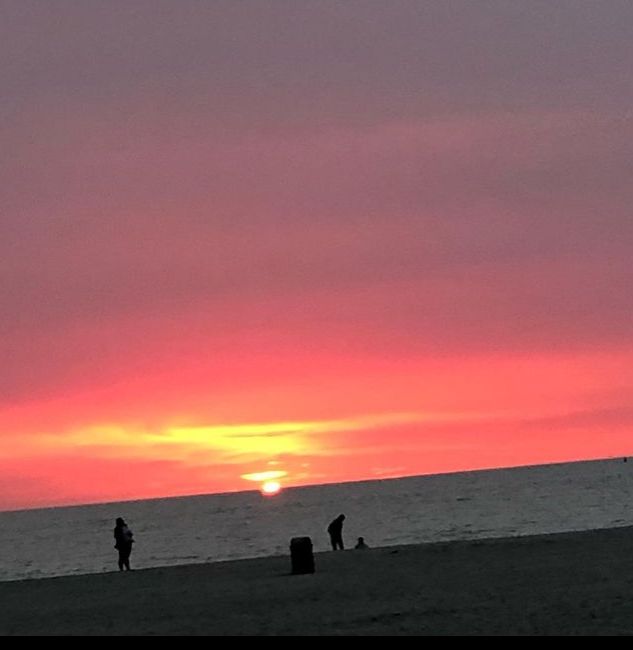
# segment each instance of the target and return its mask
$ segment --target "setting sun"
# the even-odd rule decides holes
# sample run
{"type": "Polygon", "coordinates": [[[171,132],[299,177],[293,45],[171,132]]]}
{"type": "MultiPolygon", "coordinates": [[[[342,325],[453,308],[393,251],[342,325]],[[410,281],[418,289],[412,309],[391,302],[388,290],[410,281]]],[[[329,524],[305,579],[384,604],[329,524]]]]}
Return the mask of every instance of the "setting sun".
{"type": "Polygon", "coordinates": [[[270,496],[278,494],[281,490],[281,484],[276,481],[268,481],[263,483],[261,487],[261,492],[265,495],[270,496]]]}

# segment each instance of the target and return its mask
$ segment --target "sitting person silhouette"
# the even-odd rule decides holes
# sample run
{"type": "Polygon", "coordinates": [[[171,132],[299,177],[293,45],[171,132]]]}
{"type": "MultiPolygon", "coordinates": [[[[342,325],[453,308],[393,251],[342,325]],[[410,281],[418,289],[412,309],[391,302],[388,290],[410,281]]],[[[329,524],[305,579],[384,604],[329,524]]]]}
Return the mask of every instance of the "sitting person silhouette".
{"type": "Polygon", "coordinates": [[[359,537],[355,549],[367,549],[369,548],[367,544],[365,542],[363,537],[359,537]]]}

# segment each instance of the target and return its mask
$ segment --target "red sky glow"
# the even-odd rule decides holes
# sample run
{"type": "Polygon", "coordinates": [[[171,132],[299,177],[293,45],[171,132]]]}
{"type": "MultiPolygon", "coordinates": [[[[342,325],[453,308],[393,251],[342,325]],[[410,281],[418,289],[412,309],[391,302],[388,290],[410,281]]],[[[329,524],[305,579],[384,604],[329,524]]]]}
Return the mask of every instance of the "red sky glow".
{"type": "Polygon", "coordinates": [[[633,165],[633,4],[454,0],[434,4],[407,0],[347,2],[141,0],[126,2],[5,0],[0,6],[0,353],[0,509],[253,489],[270,479],[289,486],[633,454],[633,265],[633,165]]]}

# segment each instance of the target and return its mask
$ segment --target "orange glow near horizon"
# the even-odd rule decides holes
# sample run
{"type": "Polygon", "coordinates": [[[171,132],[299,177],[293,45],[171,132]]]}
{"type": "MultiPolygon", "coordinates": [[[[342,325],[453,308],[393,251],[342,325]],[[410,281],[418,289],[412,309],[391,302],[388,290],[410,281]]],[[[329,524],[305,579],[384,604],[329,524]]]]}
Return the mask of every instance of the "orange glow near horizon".
{"type": "Polygon", "coordinates": [[[281,491],[281,484],[277,481],[267,481],[261,485],[261,491],[265,496],[273,496],[277,494],[281,491]]]}
{"type": "MultiPolygon", "coordinates": [[[[0,421],[7,442],[0,449],[0,468],[5,479],[0,506],[4,509],[249,489],[252,484],[280,483],[289,486],[625,455],[632,453],[626,410],[609,408],[600,400],[590,400],[612,376],[625,383],[630,379],[633,357],[601,355],[580,358],[454,361],[381,365],[358,372],[351,363],[329,386],[316,377],[315,387],[303,386],[301,399],[285,400],[296,388],[287,385],[279,389],[279,400],[269,386],[219,400],[231,409],[266,416],[272,409],[291,414],[293,419],[185,424],[194,418],[175,417],[169,404],[149,396],[134,403],[152,405],[152,418],[137,412],[134,418],[118,413],[116,398],[130,397],[130,388],[124,385],[99,393],[63,397],[5,410],[0,421]],[[92,413],[108,413],[115,424],[91,424],[92,413]],[[297,416],[318,410],[339,417],[303,418],[297,416]],[[399,406],[400,411],[370,410],[390,405],[399,406]],[[132,481],[119,482],[120,473],[134,477],[132,481]],[[426,409],[415,412],[412,407],[423,403],[426,409]],[[48,431],[36,423],[48,422],[48,431]]],[[[210,422],[213,415],[205,406],[204,390],[198,403],[190,402],[190,408],[210,422]]]]}

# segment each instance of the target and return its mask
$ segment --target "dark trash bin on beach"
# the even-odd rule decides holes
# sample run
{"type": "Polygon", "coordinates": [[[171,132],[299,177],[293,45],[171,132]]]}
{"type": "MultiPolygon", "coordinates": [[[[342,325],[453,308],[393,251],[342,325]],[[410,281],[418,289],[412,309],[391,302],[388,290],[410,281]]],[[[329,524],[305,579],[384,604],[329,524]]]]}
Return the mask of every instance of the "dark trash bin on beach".
{"type": "Polygon", "coordinates": [[[295,537],[291,539],[290,546],[291,556],[292,574],[306,574],[315,572],[315,567],[312,543],[310,537],[295,537]]]}

